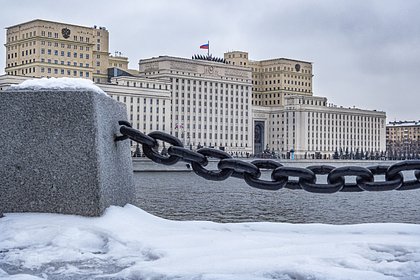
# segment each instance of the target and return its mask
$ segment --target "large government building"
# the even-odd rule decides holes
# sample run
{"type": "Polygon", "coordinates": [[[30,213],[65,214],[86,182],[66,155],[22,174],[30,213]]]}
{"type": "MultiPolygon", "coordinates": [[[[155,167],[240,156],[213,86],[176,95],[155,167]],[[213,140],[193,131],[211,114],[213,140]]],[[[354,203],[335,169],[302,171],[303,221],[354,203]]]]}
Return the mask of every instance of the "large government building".
{"type": "Polygon", "coordinates": [[[270,150],[283,156],[289,158],[291,153],[295,158],[329,158],[337,151],[349,152],[364,151],[378,152],[385,151],[385,133],[386,113],[374,110],[372,111],[355,108],[345,108],[328,103],[327,98],[314,96],[312,89],[313,70],[310,62],[281,58],[258,61],[249,60],[248,53],[239,51],[225,53],[224,57],[229,64],[247,67],[252,70],[253,88],[252,98],[254,153],[259,154],[266,150],[270,150]]]}
{"type": "Polygon", "coordinates": [[[191,59],[163,56],[162,57],[140,60],[139,69],[141,76],[151,79],[162,79],[170,82],[172,91],[171,133],[178,137],[189,146],[196,148],[197,146],[216,147],[240,155],[244,155],[253,153],[252,140],[252,117],[251,113],[252,101],[252,78],[250,69],[227,64],[221,60],[191,59]]]}
{"type": "Polygon", "coordinates": [[[77,77],[91,79],[98,83],[103,83],[107,82],[107,69],[111,66],[117,65],[123,69],[127,69],[128,65],[128,59],[120,56],[110,56],[109,51],[109,33],[105,27],[86,27],[37,19],[32,21],[12,26],[6,28],[6,67],[5,72],[10,75],[16,75],[36,77],[77,77]]]}
{"type": "Polygon", "coordinates": [[[386,144],[387,146],[388,158],[400,160],[403,159],[420,159],[420,121],[395,121],[389,123],[386,128],[386,144]]]}
{"type": "Polygon", "coordinates": [[[113,98],[127,105],[128,118],[135,128],[148,132],[156,130],[164,131],[179,137],[186,147],[194,149],[201,147],[217,147],[237,156],[273,154],[283,158],[330,158],[338,151],[360,151],[381,152],[386,150],[385,112],[346,108],[328,103],[325,97],[314,96],[312,89],[313,74],[312,63],[293,59],[279,58],[257,61],[250,60],[247,52],[235,51],[225,53],[223,58],[215,58],[210,56],[196,55],[190,59],[177,57],[163,56],[139,60],[139,69],[128,69],[128,58],[117,52],[112,56],[109,52],[109,34],[105,27],[87,27],[42,20],[35,20],[6,28],[6,75],[0,76],[0,90],[29,78],[56,77],[74,77],[91,79],[113,98]]]}

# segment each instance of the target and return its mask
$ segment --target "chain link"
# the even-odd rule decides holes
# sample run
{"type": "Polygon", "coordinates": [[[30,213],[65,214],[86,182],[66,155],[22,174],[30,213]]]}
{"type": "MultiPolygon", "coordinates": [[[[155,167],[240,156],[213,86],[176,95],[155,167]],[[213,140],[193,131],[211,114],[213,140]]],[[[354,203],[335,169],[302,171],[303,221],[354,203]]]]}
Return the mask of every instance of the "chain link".
{"type": "Polygon", "coordinates": [[[194,151],[184,148],[182,143],[178,138],[163,132],[152,132],[147,135],[131,127],[130,123],[120,120],[120,136],[116,136],[115,141],[130,139],[142,145],[144,154],[153,161],[161,164],[172,165],[181,160],[191,164],[192,168],[196,174],[208,180],[221,181],[231,177],[243,179],[247,184],[253,187],[266,190],[277,190],[282,188],[295,189],[302,189],[314,193],[358,192],[365,191],[380,191],[420,189],[420,160],[402,161],[389,166],[379,165],[369,167],[351,166],[337,167],[326,165],[309,166],[305,168],[295,167],[286,167],[274,160],[256,160],[249,162],[235,159],[227,153],[218,149],[204,148],[194,151]],[[163,155],[158,152],[159,145],[158,140],[173,145],[168,148],[168,156],[163,155]],[[208,170],[204,167],[208,166],[209,158],[215,158],[219,160],[217,166],[219,170],[208,170]],[[271,180],[261,180],[261,169],[271,170],[271,180]],[[415,179],[404,181],[403,171],[407,172],[413,171],[415,179]],[[327,184],[318,184],[316,175],[327,175],[327,184]],[[375,181],[374,175],[385,175],[385,181],[375,181]],[[346,177],[356,177],[356,183],[346,183],[346,177]],[[298,178],[293,180],[289,177],[298,178]]]}

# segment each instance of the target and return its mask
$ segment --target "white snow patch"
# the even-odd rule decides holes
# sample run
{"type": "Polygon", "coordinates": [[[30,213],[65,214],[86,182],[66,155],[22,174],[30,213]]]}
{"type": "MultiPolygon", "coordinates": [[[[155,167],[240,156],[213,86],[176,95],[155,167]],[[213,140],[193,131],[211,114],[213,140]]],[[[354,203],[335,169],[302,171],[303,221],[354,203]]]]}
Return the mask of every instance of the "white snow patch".
{"type": "Polygon", "coordinates": [[[90,218],[68,215],[30,213],[6,214],[0,221],[0,278],[23,279],[27,276],[57,279],[91,279],[96,277],[100,279],[198,279],[202,280],[293,279],[375,279],[420,279],[420,225],[408,224],[371,224],[349,225],[264,223],[239,223],[223,224],[201,221],[171,221],[153,216],[131,205],[123,207],[111,206],[101,218],[90,218]]]}
{"type": "Polygon", "coordinates": [[[79,89],[84,90],[82,89],[92,90],[99,93],[107,95],[103,90],[94,84],[91,80],[80,78],[67,78],[65,77],[61,78],[57,78],[51,77],[53,78],[49,78],[33,79],[27,80],[17,85],[12,85],[10,89],[28,89],[32,90],[49,89],[58,89],[62,90],[67,89],[79,89]]]}

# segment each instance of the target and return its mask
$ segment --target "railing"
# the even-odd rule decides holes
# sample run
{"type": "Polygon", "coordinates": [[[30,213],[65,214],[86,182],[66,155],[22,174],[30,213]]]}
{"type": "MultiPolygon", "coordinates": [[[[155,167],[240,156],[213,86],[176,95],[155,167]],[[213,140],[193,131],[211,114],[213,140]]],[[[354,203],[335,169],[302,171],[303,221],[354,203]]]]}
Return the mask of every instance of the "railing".
{"type": "Polygon", "coordinates": [[[315,193],[357,192],[366,191],[412,190],[420,188],[420,160],[403,161],[390,165],[376,165],[369,167],[352,166],[336,167],[328,165],[315,165],[304,168],[296,167],[287,167],[275,160],[256,160],[248,162],[236,159],[224,151],[210,148],[204,148],[194,151],[184,148],[182,143],[178,138],[163,132],[152,132],[147,135],[138,130],[132,128],[130,123],[123,121],[119,121],[121,136],[116,137],[116,141],[130,139],[142,145],[143,153],[154,162],[166,165],[172,165],[181,160],[190,164],[196,174],[208,180],[221,181],[231,177],[241,178],[249,185],[256,188],[268,190],[278,190],[282,188],[295,189],[301,189],[315,193]],[[168,157],[157,152],[159,146],[158,140],[173,145],[168,148],[168,157]],[[208,163],[208,158],[218,158],[217,171],[211,171],[204,168],[208,163]],[[261,180],[261,169],[271,169],[271,180],[261,180]],[[403,171],[414,171],[415,180],[404,180],[403,171]],[[318,184],[316,175],[327,175],[327,184],[318,184]],[[356,176],[356,183],[346,183],[345,177],[356,176]],[[384,175],[385,181],[375,181],[374,175],[384,175]],[[297,181],[289,177],[298,177],[297,181]]]}

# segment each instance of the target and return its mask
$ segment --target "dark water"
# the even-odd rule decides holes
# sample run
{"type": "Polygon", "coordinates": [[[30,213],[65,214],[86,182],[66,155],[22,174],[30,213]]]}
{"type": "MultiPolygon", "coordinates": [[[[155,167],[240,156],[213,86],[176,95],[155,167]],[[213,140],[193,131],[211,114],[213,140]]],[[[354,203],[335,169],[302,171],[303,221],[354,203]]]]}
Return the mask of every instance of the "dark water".
{"type": "Polygon", "coordinates": [[[315,194],[306,192],[302,190],[291,190],[267,191],[255,189],[249,186],[242,180],[233,178],[220,182],[206,181],[192,172],[141,172],[134,174],[137,188],[136,199],[136,205],[150,213],[161,217],[176,220],[206,220],[218,222],[254,222],[261,221],[299,223],[324,223],[335,224],[380,223],[388,222],[397,223],[413,223],[420,224],[420,190],[402,191],[372,192],[325,194],[315,194]]]}

